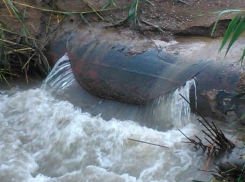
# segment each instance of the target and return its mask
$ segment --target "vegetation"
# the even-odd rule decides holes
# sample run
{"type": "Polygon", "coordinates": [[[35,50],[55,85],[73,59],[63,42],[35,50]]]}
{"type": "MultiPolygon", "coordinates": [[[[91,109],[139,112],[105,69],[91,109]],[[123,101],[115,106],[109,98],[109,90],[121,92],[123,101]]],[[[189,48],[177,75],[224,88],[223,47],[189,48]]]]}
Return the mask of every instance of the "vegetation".
{"type": "MultiPolygon", "coordinates": [[[[115,27],[123,26],[129,24],[133,23],[135,30],[140,30],[141,24],[142,23],[146,24],[147,25],[151,26],[164,33],[164,32],[159,26],[152,24],[145,20],[139,17],[138,13],[139,5],[140,1],[138,0],[134,0],[130,7],[128,14],[128,17],[124,20],[120,22],[113,25],[115,27]]],[[[147,0],[144,1],[150,4],[150,5],[155,6],[151,1],[147,0]]]]}
{"type": "MultiPolygon", "coordinates": [[[[132,0],[132,4],[120,8],[114,0],[108,0],[101,9],[95,10],[89,2],[85,0],[77,0],[91,8],[89,11],[65,11],[57,8],[54,1],[51,9],[43,8],[25,3],[21,3],[13,0],[4,0],[1,5],[5,7],[5,12],[0,13],[2,15],[7,12],[12,19],[19,24],[20,29],[17,30],[7,26],[3,20],[0,20],[0,40],[1,38],[0,47],[0,80],[5,81],[13,77],[19,77],[23,75],[26,77],[26,81],[28,82],[28,73],[32,72],[35,74],[47,75],[50,70],[47,60],[43,53],[50,32],[48,32],[50,22],[55,14],[58,25],[68,15],[75,14],[79,14],[83,21],[90,26],[89,21],[83,15],[90,13],[95,13],[100,19],[104,21],[104,19],[100,14],[100,12],[123,8],[129,8],[128,15],[125,19],[119,22],[112,22],[114,27],[116,27],[133,24],[133,25],[136,30],[140,30],[141,25],[142,23],[153,27],[162,32],[164,32],[161,28],[139,17],[139,12],[140,3],[147,3],[152,6],[155,6],[153,2],[148,0],[132,0]],[[30,29],[34,29],[34,25],[26,26],[33,23],[26,19],[28,8],[37,10],[45,13],[49,13],[50,15],[49,21],[46,26],[46,40],[45,38],[41,40],[34,34],[32,34],[30,29]],[[59,15],[62,15],[60,19],[59,15]]],[[[229,43],[226,52],[227,55],[231,47],[245,29],[244,16],[244,10],[237,10],[228,10],[215,12],[218,16],[212,31],[212,35],[216,28],[219,17],[223,14],[233,12],[238,14],[231,22],[226,32],[222,43],[219,50],[220,52],[229,41],[229,43]]],[[[245,48],[239,62],[242,63],[245,57],[245,48]]],[[[66,0],[62,0],[65,4],[66,0]]],[[[179,2],[185,3],[185,1],[181,1],[179,2]]]]}
{"type": "MultiPolygon", "coordinates": [[[[218,13],[218,15],[211,34],[212,36],[216,28],[219,18],[222,14],[229,13],[237,13],[237,14],[229,24],[229,25],[226,31],[222,42],[220,47],[219,52],[223,49],[226,44],[228,43],[228,46],[225,54],[226,56],[232,46],[235,42],[242,34],[244,31],[245,33],[245,10],[242,10],[234,9],[232,10],[227,10],[215,12],[216,13],[218,13]]],[[[243,53],[238,61],[238,62],[243,63],[245,56],[245,49],[244,47],[243,53]]]]}
{"type": "Polygon", "coordinates": [[[21,13],[15,5],[13,1],[9,0],[3,0],[5,8],[9,14],[7,15],[16,23],[20,29],[19,30],[15,30],[11,27],[8,26],[4,20],[0,20],[0,29],[1,35],[0,33],[1,38],[0,47],[0,80],[8,81],[6,80],[13,77],[13,76],[18,77],[25,75],[26,80],[28,84],[28,72],[30,68],[37,67],[43,73],[48,73],[49,69],[48,62],[46,58],[43,53],[44,45],[45,47],[45,42],[39,40],[32,35],[26,25],[27,23],[31,24],[31,22],[25,22],[26,16],[26,6],[21,13]]]}
{"type": "MultiPolygon", "coordinates": [[[[219,49],[219,53],[224,48],[227,43],[228,45],[226,49],[225,56],[227,55],[232,46],[245,31],[245,10],[241,10],[235,9],[233,10],[227,10],[216,12],[217,14],[218,12],[218,16],[215,23],[213,28],[212,33],[213,34],[216,28],[217,23],[220,16],[225,13],[236,13],[236,15],[229,24],[222,41],[221,45],[219,49]]],[[[215,175],[215,178],[220,181],[231,181],[244,182],[245,180],[245,163],[240,166],[239,166],[235,164],[229,164],[231,169],[226,171],[218,171],[218,175],[215,175]]],[[[245,48],[244,46],[243,52],[238,62],[242,65],[244,61],[245,55],[245,48]]],[[[241,128],[236,131],[238,132],[244,132],[244,128],[241,128]]],[[[241,118],[242,120],[245,116],[245,113],[241,118]]]]}

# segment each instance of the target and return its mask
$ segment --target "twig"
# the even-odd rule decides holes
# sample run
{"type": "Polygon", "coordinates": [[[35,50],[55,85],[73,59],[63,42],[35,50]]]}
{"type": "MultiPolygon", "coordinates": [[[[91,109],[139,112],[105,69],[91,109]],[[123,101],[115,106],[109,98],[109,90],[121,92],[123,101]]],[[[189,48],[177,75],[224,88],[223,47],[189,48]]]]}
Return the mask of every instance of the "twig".
{"type": "Polygon", "coordinates": [[[160,147],[166,148],[170,149],[171,148],[163,145],[162,145],[151,143],[139,140],[128,138],[127,139],[129,140],[138,142],[147,144],[160,147]]]}
{"type": "Polygon", "coordinates": [[[4,3],[6,7],[9,12],[10,15],[13,19],[13,15],[7,4],[5,0],[3,0],[4,3]]]}
{"type": "Polygon", "coordinates": [[[98,11],[94,9],[90,3],[86,0],[84,0],[85,4],[86,4],[95,12],[93,13],[97,13],[96,14],[101,20],[105,21],[103,17],[97,12],[98,11]]]}

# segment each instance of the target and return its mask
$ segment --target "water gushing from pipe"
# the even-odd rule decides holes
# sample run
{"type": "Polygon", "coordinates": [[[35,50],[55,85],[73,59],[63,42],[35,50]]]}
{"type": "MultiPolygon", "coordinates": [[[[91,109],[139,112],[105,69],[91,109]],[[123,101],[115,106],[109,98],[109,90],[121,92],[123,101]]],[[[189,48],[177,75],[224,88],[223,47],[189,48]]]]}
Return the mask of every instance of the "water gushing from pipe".
{"type": "Polygon", "coordinates": [[[43,89],[51,88],[54,90],[63,90],[69,86],[75,81],[75,77],[72,71],[71,66],[69,59],[69,58],[66,54],[58,60],[53,68],[47,77],[44,81],[41,87],[43,89]]]}
{"type": "Polygon", "coordinates": [[[192,80],[187,81],[185,85],[166,95],[160,96],[155,102],[154,117],[163,120],[165,125],[168,123],[169,124],[176,128],[179,128],[184,126],[190,122],[191,116],[191,110],[190,105],[179,95],[181,95],[188,101],[190,101],[190,91],[191,87],[194,87],[195,91],[195,102],[197,102],[196,93],[196,86],[195,79],[190,79],[192,80]]]}

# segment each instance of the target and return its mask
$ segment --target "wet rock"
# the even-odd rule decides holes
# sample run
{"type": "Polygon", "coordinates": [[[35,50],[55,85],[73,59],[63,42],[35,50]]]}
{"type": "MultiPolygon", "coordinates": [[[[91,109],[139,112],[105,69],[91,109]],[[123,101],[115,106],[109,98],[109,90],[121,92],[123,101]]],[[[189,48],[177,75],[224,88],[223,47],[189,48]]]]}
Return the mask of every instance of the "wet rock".
{"type": "Polygon", "coordinates": [[[245,178],[244,167],[245,163],[245,159],[242,158],[242,156],[237,155],[236,158],[232,157],[228,155],[227,155],[220,160],[218,164],[219,172],[220,176],[223,176],[225,179],[236,180],[240,177],[242,180],[242,178],[244,179],[245,178]]]}

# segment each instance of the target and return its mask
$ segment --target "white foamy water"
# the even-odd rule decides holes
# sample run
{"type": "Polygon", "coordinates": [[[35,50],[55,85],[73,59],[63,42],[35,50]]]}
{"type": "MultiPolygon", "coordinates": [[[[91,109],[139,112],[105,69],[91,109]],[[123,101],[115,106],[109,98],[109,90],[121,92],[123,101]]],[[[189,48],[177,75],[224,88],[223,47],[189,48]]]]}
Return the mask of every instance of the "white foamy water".
{"type": "MultiPolygon", "coordinates": [[[[198,125],[190,123],[190,109],[187,103],[179,97],[180,92],[188,101],[190,87],[195,85],[194,80],[188,81],[185,86],[177,90],[171,95],[160,98],[153,106],[157,106],[153,110],[154,117],[160,118],[163,126],[167,121],[162,118],[178,118],[173,122],[174,128],[165,132],[157,131],[140,125],[136,122],[128,120],[125,121],[113,119],[106,121],[99,116],[93,116],[76,107],[67,101],[62,101],[55,98],[47,88],[51,88],[51,91],[60,90],[67,88],[75,82],[67,56],[64,56],[58,63],[46,80],[41,88],[19,91],[14,94],[0,94],[0,182],[7,182],[76,182],[80,181],[93,182],[180,182],[192,181],[193,179],[202,180],[206,180],[210,178],[210,174],[200,172],[197,168],[203,168],[205,165],[205,157],[199,155],[186,144],[180,141],[187,141],[182,134],[175,128],[181,128],[182,132],[189,135],[194,135],[199,132],[198,125]],[[166,146],[169,148],[163,148],[129,140],[127,139],[134,139],[166,146]],[[171,110],[166,114],[162,111],[167,107],[171,110]]],[[[147,112],[147,106],[143,112],[147,112]]],[[[129,107],[125,105],[122,107],[129,107]]]]}
{"type": "MultiPolygon", "coordinates": [[[[185,140],[182,134],[177,130],[170,130],[166,132],[159,132],[155,130],[140,126],[136,123],[132,121],[124,121],[114,120],[106,121],[98,117],[92,117],[87,113],[83,113],[80,109],[76,108],[71,104],[65,101],[59,101],[52,97],[49,92],[41,89],[31,89],[24,91],[20,91],[11,96],[5,95],[0,95],[0,130],[1,134],[0,143],[0,176],[1,182],[18,181],[43,182],[64,181],[69,181],[73,182],[80,181],[125,181],[130,182],[139,181],[167,181],[171,182],[178,181],[190,181],[193,179],[199,179],[203,175],[208,175],[197,171],[197,167],[201,168],[204,162],[202,158],[192,151],[180,140],[185,140]],[[171,149],[162,148],[128,140],[129,138],[150,142],[167,146],[171,149]]],[[[194,134],[198,132],[194,124],[188,124],[181,130],[185,133],[189,133],[194,134]]]]}
{"type": "Polygon", "coordinates": [[[172,93],[160,97],[156,100],[157,106],[154,110],[154,114],[156,118],[160,118],[164,124],[166,123],[170,123],[176,128],[180,128],[184,126],[190,122],[191,118],[191,109],[189,103],[188,103],[190,99],[189,96],[189,92],[192,86],[195,90],[195,107],[197,102],[196,91],[196,84],[194,79],[191,80],[186,82],[186,84],[180,88],[177,89],[172,93]],[[184,97],[185,99],[181,98],[184,97]]]}

